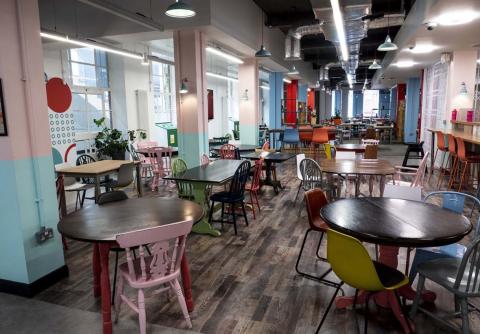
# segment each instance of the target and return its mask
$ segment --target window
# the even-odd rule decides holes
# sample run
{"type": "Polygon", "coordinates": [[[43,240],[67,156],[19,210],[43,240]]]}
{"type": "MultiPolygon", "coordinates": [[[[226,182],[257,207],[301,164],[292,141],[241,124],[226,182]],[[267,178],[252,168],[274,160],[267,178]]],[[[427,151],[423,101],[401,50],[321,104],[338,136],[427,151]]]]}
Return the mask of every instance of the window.
{"type": "Polygon", "coordinates": [[[69,72],[69,78],[72,88],[72,110],[74,117],[76,134],[83,133],[96,133],[100,129],[94,124],[93,120],[105,117],[107,125],[111,125],[110,91],[109,84],[107,56],[105,52],[88,48],[68,49],[67,55],[69,72]]]}
{"type": "Polygon", "coordinates": [[[379,91],[377,90],[366,90],[363,94],[363,117],[367,118],[372,117],[376,117],[378,113],[379,101],[379,91]]]}
{"type": "Polygon", "coordinates": [[[176,124],[177,121],[176,116],[176,106],[174,82],[175,82],[174,66],[169,64],[157,62],[152,62],[152,82],[154,114],[154,119],[155,123],[171,123],[176,124]]]}

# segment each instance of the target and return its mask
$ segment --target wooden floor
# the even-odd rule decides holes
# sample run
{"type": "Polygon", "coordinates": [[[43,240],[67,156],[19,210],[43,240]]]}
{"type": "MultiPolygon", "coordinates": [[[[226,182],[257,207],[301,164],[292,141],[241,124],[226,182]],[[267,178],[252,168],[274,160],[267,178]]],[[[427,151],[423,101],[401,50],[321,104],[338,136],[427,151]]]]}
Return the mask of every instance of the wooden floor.
{"type": "MultiPolygon", "coordinates": [[[[234,235],[232,226],[226,226],[222,236],[218,238],[192,234],[188,241],[188,255],[193,283],[195,309],[192,314],[193,330],[204,333],[313,333],[326,307],[334,289],[296,275],[295,264],[304,234],[308,226],[302,192],[297,203],[293,202],[299,182],[296,178],[295,159],[280,166],[277,174],[286,188],[277,195],[270,189],[263,189],[260,199],[262,211],[255,221],[249,213],[250,224],[247,228],[240,220],[238,237],[234,235]]],[[[66,262],[70,269],[70,276],[37,296],[36,299],[77,309],[100,312],[100,301],[92,296],[91,245],[69,240],[69,250],[65,252],[66,262]]],[[[147,298],[147,322],[170,327],[186,328],[176,297],[165,295],[147,298]]],[[[372,302],[369,324],[369,333],[401,333],[401,328],[389,310],[375,308],[372,302]]],[[[322,333],[351,333],[356,331],[354,312],[350,310],[333,310],[322,329],[322,333]]],[[[314,251],[319,237],[312,234],[301,267],[313,273],[325,269],[327,265],[314,259],[314,251]]],[[[418,333],[451,333],[452,331],[437,324],[431,319],[419,314],[415,319],[418,333]]],[[[440,312],[452,310],[453,298],[443,290],[431,284],[426,285],[438,295],[436,303],[430,307],[440,312]]],[[[380,151],[382,157],[398,164],[403,157],[404,146],[387,146],[380,151]]],[[[154,194],[148,189],[144,190],[147,196],[175,196],[175,188],[165,188],[154,194]]],[[[480,333],[480,317],[472,312],[470,319],[471,333],[480,333]]],[[[125,306],[120,317],[136,319],[136,315],[125,306]]],[[[404,267],[405,251],[401,249],[400,268],[404,267]]],[[[363,326],[363,312],[358,310],[358,323],[363,326]]],[[[437,184],[434,176],[430,184],[437,184]]],[[[112,274],[114,258],[111,254],[112,274]]],[[[428,184],[425,191],[432,190],[428,184]]],[[[346,292],[352,293],[347,287],[346,292]]],[[[332,273],[331,279],[336,279],[332,273]]]]}

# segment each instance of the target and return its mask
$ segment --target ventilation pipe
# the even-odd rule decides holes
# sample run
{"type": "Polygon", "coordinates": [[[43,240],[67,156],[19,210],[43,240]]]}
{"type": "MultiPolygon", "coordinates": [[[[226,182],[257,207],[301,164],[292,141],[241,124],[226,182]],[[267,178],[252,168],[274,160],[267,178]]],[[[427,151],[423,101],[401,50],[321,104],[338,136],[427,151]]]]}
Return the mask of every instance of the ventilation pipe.
{"type": "Polygon", "coordinates": [[[290,61],[297,60],[301,60],[300,47],[300,41],[303,36],[307,35],[318,34],[323,33],[322,26],[321,24],[313,24],[315,25],[302,26],[295,29],[290,29],[285,40],[285,60],[290,61]]]}

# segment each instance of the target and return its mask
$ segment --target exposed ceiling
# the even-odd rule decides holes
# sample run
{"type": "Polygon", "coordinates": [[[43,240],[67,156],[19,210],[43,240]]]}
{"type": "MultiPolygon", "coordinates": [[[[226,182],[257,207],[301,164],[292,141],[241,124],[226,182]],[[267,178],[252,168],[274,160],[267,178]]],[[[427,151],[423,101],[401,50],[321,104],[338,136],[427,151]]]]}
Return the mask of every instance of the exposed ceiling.
{"type": "MultiPolygon", "coordinates": [[[[401,26],[403,17],[407,15],[415,0],[340,0],[341,8],[363,5],[371,15],[366,18],[368,29],[365,37],[361,40],[358,55],[358,68],[356,65],[356,82],[362,85],[366,77],[370,82],[376,70],[368,70],[368,66],[375,57],[381,61],[386,53],[376,51],[378,45],[384,42],[385,38],[389,33],[393,41],[401,26]]],[[[324,9],[331,10],[330,0],[252,0],[265,12],[265,25],[271,28],[279,28],[287,35],[289,31],[294,30],[301,26],[307,26],[321,23],[316,14],[324,9]]],[[[329,66],[329,80],[326,84],[334,88],[337,84],[346,84],[346,74],[339,63],[339,57],[334,43],[326,38],[324,33],[316,32],[312,34],[303,35],[300,41],[301,56],[304,60],[312,63],[312,68],[316,70],[327,64],[338,63],[338,65],[329,66]]],[[[331,12],[325,15],[330,18],[332,22],[331,12]]],[[[358,21],[362,16],[353,18],[358,21]]]]}

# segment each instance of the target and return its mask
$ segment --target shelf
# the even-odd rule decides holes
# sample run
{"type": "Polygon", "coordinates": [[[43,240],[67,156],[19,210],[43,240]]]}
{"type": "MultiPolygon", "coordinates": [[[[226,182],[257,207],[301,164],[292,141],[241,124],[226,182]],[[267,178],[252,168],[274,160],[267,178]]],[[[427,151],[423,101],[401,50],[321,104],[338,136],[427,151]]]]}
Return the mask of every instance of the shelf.
{"type": "Polygon", "coordinates": [[[476,126],[480,126],[480,122],[471,122],[463,121],[451,120],[449,121],[453,124],[463,125],[476,126]]]}

